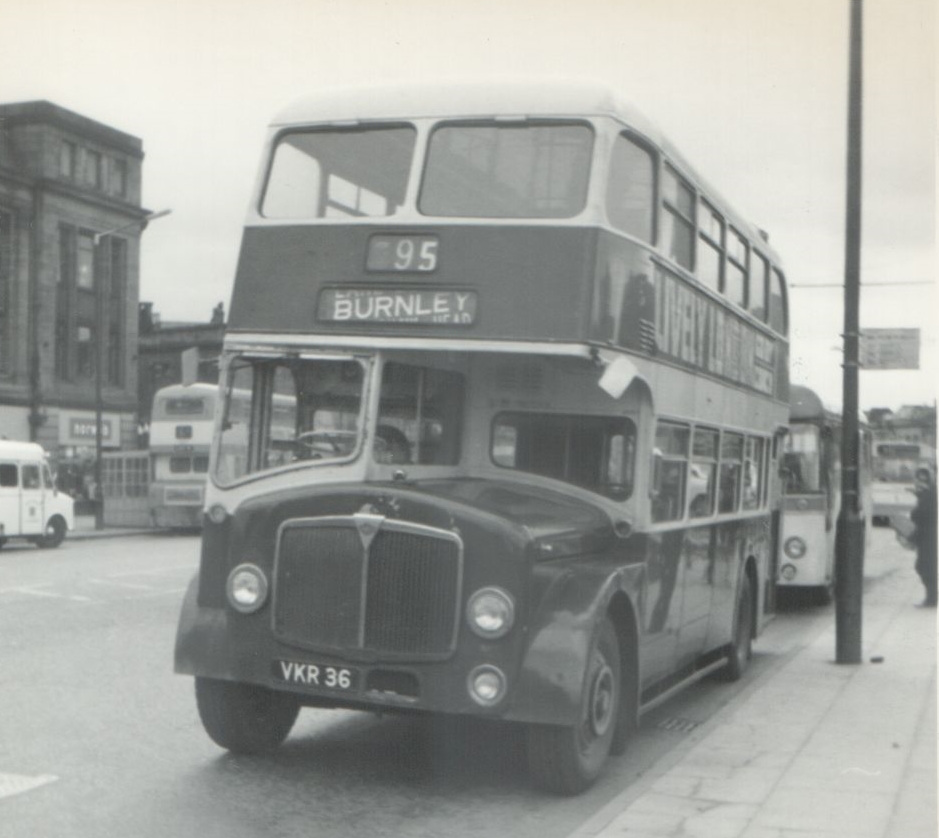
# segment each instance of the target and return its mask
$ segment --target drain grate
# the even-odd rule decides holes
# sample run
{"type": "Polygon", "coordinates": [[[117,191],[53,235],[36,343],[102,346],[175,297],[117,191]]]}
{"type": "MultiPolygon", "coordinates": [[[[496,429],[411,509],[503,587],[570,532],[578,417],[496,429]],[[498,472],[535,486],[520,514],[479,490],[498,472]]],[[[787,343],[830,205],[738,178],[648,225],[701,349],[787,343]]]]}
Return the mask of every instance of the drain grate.
{"type": "Polygon", "coordinates": [[[666,730],[684,733],[690,732],[699,726],[699,722],[679,717],[672,717],[661,720],[655,727],[666,730]]]}

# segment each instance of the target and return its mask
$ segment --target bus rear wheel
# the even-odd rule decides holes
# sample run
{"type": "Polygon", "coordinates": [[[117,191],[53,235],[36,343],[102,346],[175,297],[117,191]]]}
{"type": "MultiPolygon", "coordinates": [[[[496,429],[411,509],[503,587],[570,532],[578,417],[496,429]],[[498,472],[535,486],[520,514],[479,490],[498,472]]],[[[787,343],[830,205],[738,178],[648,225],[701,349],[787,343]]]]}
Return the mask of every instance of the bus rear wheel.
{"type": "Polygon", "coordinates": [[[259,686],[197,677],[194,681],[198,711],[205,730],[216,744],[234,753],[251,754],[265,753],[276,749],[288,735],[299,713],[300,703],[292,696],[259,686]]]}
{"type": "Polygon", "coordinates": [[[587,789],[599,776],[610,752],[620,715],[621,691],[621,662],[618,638],[612,622],[607,618],[599,625],[591,647],[581,699],[579,722],[573,726],[531,725],[528,729],[528,752],[529,772],[537,786],[558,794],[575,795],[587,789]]]}

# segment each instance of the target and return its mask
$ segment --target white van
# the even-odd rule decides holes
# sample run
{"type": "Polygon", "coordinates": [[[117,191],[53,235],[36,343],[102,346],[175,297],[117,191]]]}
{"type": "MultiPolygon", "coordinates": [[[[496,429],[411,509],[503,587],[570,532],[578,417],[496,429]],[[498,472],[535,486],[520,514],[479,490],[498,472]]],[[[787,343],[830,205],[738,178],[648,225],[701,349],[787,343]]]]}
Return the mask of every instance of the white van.
{"type": "Polygon", "coordinates": [[[33,541],[41,547],[57,547],[74,524],[74,499],[56,488],[44,449],[39,444],[0,440],[0,547],[10,538],[23,538],[33,541]]]}

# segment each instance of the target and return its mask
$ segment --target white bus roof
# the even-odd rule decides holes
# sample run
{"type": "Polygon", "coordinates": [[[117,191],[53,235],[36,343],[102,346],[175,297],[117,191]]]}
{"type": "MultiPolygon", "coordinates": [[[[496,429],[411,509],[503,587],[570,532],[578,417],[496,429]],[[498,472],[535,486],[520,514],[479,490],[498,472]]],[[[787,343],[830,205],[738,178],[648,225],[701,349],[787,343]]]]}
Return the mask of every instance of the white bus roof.
{"type": "Polygon", "coordinates": [[[272,123],[276,126],[322,122],[369,120],[511,116],[619,116],[643,131],[647,121],[631,106],[619,98],[614,91],[596,82],[546,79],[541,81],[513,80],[494,82],[465,82],[401,84],[330,88],[298,100],[279,113],[272,123]]]}
{"type": "Polygon", "coordinates": [[[32,460],[43,459],[47,456],[45,449],[38,443],[18,441],[0,440],[0,459],[32,460]]]}

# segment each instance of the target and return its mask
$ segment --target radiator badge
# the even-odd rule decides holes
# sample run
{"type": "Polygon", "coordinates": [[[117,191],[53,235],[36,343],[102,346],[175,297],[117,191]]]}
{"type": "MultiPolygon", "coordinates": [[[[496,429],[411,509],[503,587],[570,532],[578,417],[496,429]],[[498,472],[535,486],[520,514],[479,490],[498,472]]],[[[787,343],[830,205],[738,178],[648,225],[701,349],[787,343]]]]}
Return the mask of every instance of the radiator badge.
{"type": "Polygon", "coordinates": [[[368,550],[371,543],[377,534],[385,518],[383,515],[375,514],[372,506],[367,504],[352,517],[354,522],[364,549],[368,550]]]}

